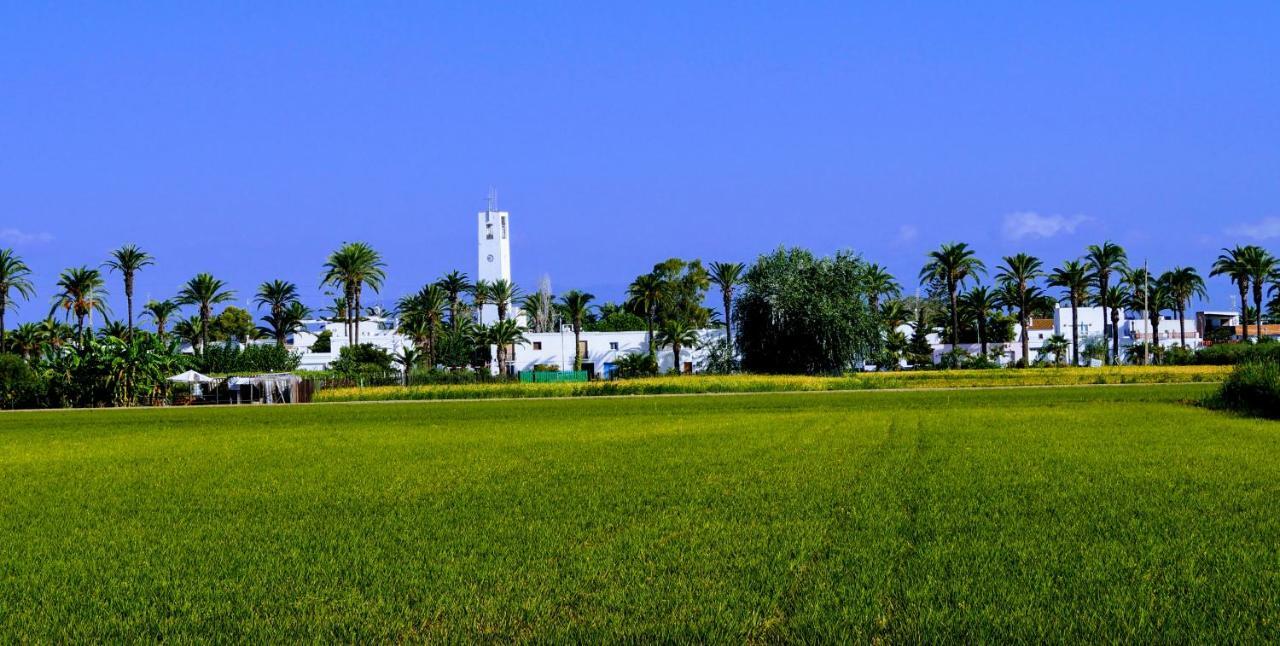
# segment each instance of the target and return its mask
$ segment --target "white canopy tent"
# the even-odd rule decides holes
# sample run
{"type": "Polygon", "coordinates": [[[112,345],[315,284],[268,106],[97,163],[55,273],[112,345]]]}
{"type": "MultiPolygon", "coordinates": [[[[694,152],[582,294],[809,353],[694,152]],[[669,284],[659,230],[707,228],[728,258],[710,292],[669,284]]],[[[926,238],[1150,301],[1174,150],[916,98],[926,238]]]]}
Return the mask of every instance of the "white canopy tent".
{"type": "Polygon", "coordinates": [[[221,380],[204,375],[193,370],[189,370],[179,374],[169,377],[168,381],[179,383],[186,383],[192,385],[192,392],[195,396],[201,394],[201,385],[216,383],[221,380]]]}

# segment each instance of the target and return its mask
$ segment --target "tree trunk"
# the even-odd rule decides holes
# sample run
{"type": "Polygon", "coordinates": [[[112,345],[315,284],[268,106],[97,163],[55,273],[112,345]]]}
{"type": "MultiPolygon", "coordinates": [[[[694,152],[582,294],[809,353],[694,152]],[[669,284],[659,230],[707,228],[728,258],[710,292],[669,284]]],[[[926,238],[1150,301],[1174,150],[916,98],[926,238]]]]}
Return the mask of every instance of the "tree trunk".
{"type": "Polygon", "coordinates": [[[358,283],[354,290],[353,335],[355,345],[360,345],[359,333],[361,314],[361,287],[358,283]]]}
{"type": "Polygon", "coordinates": [[[210,313],[207,305],[202,305],[200,313],[201,319],[200,342],[200,353],[203,357],[207,350],[207,332],[209,324],[210,313]]]}
{"type": "Polygon", "coordinates": [[[656,353],[654,345],[654,334],[653,330],[654,324],[652,311],[648,311],[646,318],[648,347],[650,358],[656,360],[656,353]]]}
{"type": "Polygon", "coordinates": [[[1024,283],[1020,283],[1019,287],[1020,299],[1020,305],[1019,312],[1021,327],[1021,342],[1023,361],[1023,366],[1030,366],[1029,347],[1029,321],[1026,298],[1026,288],[1024,283]]]}
{"type": "Polygon", "coordinates": [[[0,294],[0,353],[3,353],[6,346],[6,335],[4,315],[7,308],[7,294],[0,294]]]}
{"type": "Polygon", "coordinates": [[[1185,303],[1179,302],[1179,307],[1178,314],[1179,328],[1181,347],[1185,350],[1187,347],[1185,336],[1185,303]]]}
{"type": "Polygon", "coordinates": [[[683,374],[681,363],[681,345],[677,340],[672,343],[674,358],[674,368],[678,376],[683,374]]]}
{"type": "Polygon", "coordinates": [[[1247,305],[1248,279],[1237,284],[1239,290],[1240,300],[1240,316],[1239,320],[1240,336],[1243,341],[1248,341],[1249,337],[1248,332],[1247,305]]]}
{"type": "Polygon", "coordinates": [[[1080,365],[1078,341],[1078,313],[1077,300],[1073,295],[1070,300],[1072,315],[1072,347],[1073,365],[1078,367],[1080,365]]]}
{"type": "Polygon", "coordinates": [[[977,325],[978,339],[984,360],[987,356],[988,346],[985,333],[985,317],[981,312],[976,321],[977,325]]]}
{"type": "Polygon", "coordinates": [[[1253,291],[1255,305],[1256,335],[1257,341],[1261,342],[1262,336],[1262,313],[1263,283],[1260,279],[1254,282],[1253,291]]]}
{"type": "Polygon", "coordinates": [[[948,286],[949,292],[953,326],[952,333],[952,350],[955,351],[958,347],[959,320],[957,298],[957,285],[952,281],[948,279],[948,286]]]}
{"type": "Polygon", "coordinates": [[[1109,319],[1108,316],[1107,294],[1108,282],[1107,275],[1103,273],[1099,275],[1100,299],[1102,309],[1104,324],[1104,365],[1111,365],[1110,349],[1106,341],[1106,326],[1109,319]]]}
{"type": "Polygon", "coordinates": [[[132,274],[126,274],[125,279],[125,292],[127,303],[127,327],[131,337],[134,328],[133,313],[133,278],[132,274]]]}
{"type": "Polygon", "coordinates": [[[725,289],[723,297],[723,302],[725,317],[726,339],[732,353],[733,342],[732,342],[731,305],[731,296],[729,291],[725,289]]]}
{"type": "Polygon", "coordinates": [[[1112,353],[1113,357],[1112,361],[1113,365],[1120,365],[1120,360],[1118,347],[1119,339],[1118,335],[1119,317],[1119,309],[1113,306],[1111,309],[1112,325],[1112,353]]]}

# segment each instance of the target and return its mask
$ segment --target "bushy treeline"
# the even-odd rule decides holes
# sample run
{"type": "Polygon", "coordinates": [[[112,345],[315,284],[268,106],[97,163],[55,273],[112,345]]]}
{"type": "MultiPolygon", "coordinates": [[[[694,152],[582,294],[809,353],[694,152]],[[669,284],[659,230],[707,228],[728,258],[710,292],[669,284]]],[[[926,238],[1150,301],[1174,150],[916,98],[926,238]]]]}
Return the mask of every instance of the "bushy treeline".
{"type": "Polygon", "coordinates": [[[301,361],[300,354],[278,345],[251,345],[242,347],[232,343],[212,345],[194,359],[201,371],[208,374],[259,373],[289,372],[297,369],[301,361]]]}
{"type": "Polygon", "coordinates": [[[1280,418],[1280,362],[1273,356],[1250,358],[1237,365],[1210,401],[1210,405],[1246,414],[1275,419],[1280,418]]]}

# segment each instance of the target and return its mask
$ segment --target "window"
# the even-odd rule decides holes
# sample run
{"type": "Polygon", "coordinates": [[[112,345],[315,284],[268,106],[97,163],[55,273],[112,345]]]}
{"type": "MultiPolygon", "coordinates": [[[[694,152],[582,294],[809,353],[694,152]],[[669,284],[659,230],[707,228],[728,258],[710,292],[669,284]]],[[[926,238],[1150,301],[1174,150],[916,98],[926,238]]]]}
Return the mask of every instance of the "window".
{"type": "Polygon", "coordinates": [[[615,350],[615,351],[619,349],[619,343],[617,342],[610,342],[609,344],[610,350],[615,350]]]}
{"type": "Polygon", "coordinates": [[[542,343],[540,342],[536,342],[536,341],[532,343],[532,349],[535,350],[542,350],[542,343]]]}
{"type": "Polygon", "coordinates": [[[585,356],[588,352],[588,341],[579,341],[578,353],[585,356]]]}
{"type": "Polygon", "coordinates": [[[507,240],[507,219],[504,215],[501,219],[502,231],[502,238],[507,240]]]}

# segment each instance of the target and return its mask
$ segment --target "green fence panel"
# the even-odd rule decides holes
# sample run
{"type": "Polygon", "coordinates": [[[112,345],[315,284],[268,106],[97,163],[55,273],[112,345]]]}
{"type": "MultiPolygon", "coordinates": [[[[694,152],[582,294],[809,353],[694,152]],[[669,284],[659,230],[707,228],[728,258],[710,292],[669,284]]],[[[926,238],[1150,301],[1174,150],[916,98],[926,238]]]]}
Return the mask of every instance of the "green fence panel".
{"type": "Polygon", "coordinates": [[[522,371],[518,374],[520,382],[535,383],[585,382],[588,381],[588,373],[585,371],[522,371]]]}

